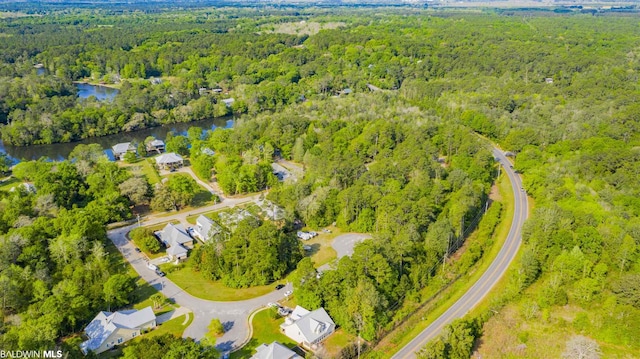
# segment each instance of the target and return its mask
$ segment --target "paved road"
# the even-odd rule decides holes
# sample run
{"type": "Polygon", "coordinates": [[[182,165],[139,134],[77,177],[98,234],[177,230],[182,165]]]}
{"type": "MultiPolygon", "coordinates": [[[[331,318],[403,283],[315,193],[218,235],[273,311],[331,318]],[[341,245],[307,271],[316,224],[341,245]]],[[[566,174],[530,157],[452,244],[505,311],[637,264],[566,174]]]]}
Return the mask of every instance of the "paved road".
{"type": "MultiPolygon", "coordinates": [[[[218,318],[224,324],[227,331],[222,337],[217,339],[217,348],[222,351],[227,351],[241,346],[248,338],[249,333],[247,320],[250,313],[256,309],[269,303],[282,299],[286,290],[292,289],[289,284],[285,288],[260,297],[249,300],[234,302],[217,302],[200,299],[192,296],[184,291],[167,278],[161,278],[146,267],[146,259],[142,254],[135,252],[135,246],[127,240],[125,235],[132,229],[136,227],[138,223],[110,230],[107,234],[109,238],[141,277],[151,285],[178,304],[191,310],[194,314],[194,319],[192,323],[185,331],[183,336],[200,340],[207,331],[207,327],[213,318],[218,318]]],[[[152,215],[141,219],[141,225],[148,226],[171,221],[179,221],[184,222],[187,216],[209,212],[253,201],[259,198],[260,194],[242,198],[224,198],[223,202],[194,210],[187,213],[179,213],[166,216],[152,215]]]]}
{"type": "Polygon", "coordinates": [[[488,293],[504,274],[517,253],[521,243],[521,228],[528,215],[527,195],[522,188],[522,183],[520,178],[513,170],[510,163],[500,150],[494,148],[493,153],[504,169],[511,182],[514,195],[514,215],[512,224],[506,240],[498,255],[488,269],[476,283],[454,304],[428,327],[409,343],[395,354],[391,359],[415,358],[417,351],[437,336],[444,326],[463,316],[481,302],[488,293]]]}
{"type": "Polygon", "coordinates": [[[207,327],[213,318],[218,318],[223,324],[227,330],[223,336],[217,339],[217,348],[221,351],[228,351],[243,345],[248,338],[249,332],[247,319],[250,313],[256,309],[278,300],[284,298],[284,292],[293,288],[288,284],[282,289],[254,299],[234,302],[215,302],[194,297],[183,290],[166,277],[159,277],[151,270],[146,267],[146,258],[141,254],[136,252],[133,244],[126,239],[125,235],[137,225],[133,225],[108,231],[108,236],[139,275],[152,286],[179,305],[190,309],[194,314],[194,319],[191,325],[183,333],[183,337],[189,337],[199,340],[208,332],[207,327]]]}
{"type": "MultiPolygon", "coordinates": [[[[341,258],[345,256],[350,256],[353,254],[355,245],[360,242],[366,239],[371,238],[371,236],[367,234],[353,233],[348,233],[335,237],[332,243],[332,247],[336,250],[337,256],[336,262],[341,258]]],[[[327,263],[319,267],[317,271],[322,272],[331,269],[331,263],[327,263]]]]}

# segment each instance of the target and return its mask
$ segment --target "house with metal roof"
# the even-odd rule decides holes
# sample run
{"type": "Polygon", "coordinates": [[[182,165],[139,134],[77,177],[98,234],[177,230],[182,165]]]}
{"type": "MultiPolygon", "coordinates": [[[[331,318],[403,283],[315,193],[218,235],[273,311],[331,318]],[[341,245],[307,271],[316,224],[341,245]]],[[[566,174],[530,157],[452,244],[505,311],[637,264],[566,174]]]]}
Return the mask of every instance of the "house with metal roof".
{"type": "Polygon", "coordinates": [[[257,353],[249,359],[303,359],[303,357],[299,355],[290,349],[276,341],[268,345],[263,344],[256,348],[257,353]]]}
{"type": "Polygon", "coordinates": [[[165,151],[165,145],[164,141],[158,139],[154,139],[146,144],[146,151],[149,152],[156,152],[160,154],[165,151]]]}
{"type": "Polygon", "coordinates": [[[134,145],[130,142],[125,142],[127,143],[119,143],[111,147],[115,158],[120,160],[124,160],[124,155],[128,152],[136,153],[136,149],[134,145]]]}
{"type": "Polygon", "coordinates": [[[214,221],[204,215],[200,215],[196,220],[196,224],[193,228],[194,233],[197,238],[204,242],[208,241],[214,236],[222,232],[222,227],[214,221]]]}
{"type": "Polygon", "coordinates": [[[159,168],[168,170],[182,167],[184,162],[183,158],[179,155],[175,153],[171,152],[172,153],[165,153],[157,157],[156,158],[156,162],[159,168]]]}
{"type": "Polygon", "coordinates": [[[140,310],[130,310],[111,312],[101,311],[89,324],[85,329],[85,334],[89,339],[80,344],[82,352],[86,355],[90,351],[98,354],[110,349],[138,336],[144,331],[156,327],[156,317],[151,307],[147,307],[140,310]]]}
{"type": "Polygon", "coordinates": [[[303,307],[297,306],[288,318],[286,318],[284,323],[280,325],[281,330],[285,335],[293,340],[300,345],[308,349],[313,350],[317,349],[318,345],[335,331],[335,324],[324,308],[320,308],[313,311],[309,311],[303,307]]]}

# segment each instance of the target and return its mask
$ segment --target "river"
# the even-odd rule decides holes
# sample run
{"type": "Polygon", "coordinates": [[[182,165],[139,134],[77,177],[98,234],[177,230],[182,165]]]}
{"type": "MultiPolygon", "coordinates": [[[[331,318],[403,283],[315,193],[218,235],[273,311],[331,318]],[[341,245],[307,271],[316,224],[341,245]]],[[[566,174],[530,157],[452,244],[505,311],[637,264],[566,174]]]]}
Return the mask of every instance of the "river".
{"type": "Polygon", "coordinates": [[[35,145],[20,147],[5,145],[0,141],[0,152],[7,153],[16,163],[19,160],[30,160],[37,159],[41,157],[47,157],[53,160],[65,160],[76,145],[80,144],[87,144],[96,143],[102,146],[109,157],[113,158],[111,151],[111,147],[117,143],[128,142],[142,142],[146,137],[151,136],[164,140],[170,131],[177,135],[185,135],[189,127],[199,127],[205,130],[214,129],[219,127],[224,128],[233,128],[234,120],[232,116],[227,117],[183,123],[170,124],[131,132],[125,132],[107,136],[90,138],[75,142],[67,143],[61,143],[46,145],[35,145]]]}
{"type": "MultiPolygon", "coordinates": [[[[226,117],[198,121],[187,123],[182,123],[170,124],[142,130],[86,139],[80,141],[68,143],[59,143],[47,145],[34,145],[23,147],[4,145],[0,139],[0,153],[7,153],[15,164],[21,160],[33,160],[42,157],[47,157],[53,160],[62,160],[66,159],[71,151],[79,144],[89,144],[96,143],[102,146],[109,158],[113,159],[111,148],[114,144],[125,142],[140,142],[149,136],[164,140],[170,131],[177,135],[185,135],[189,127],[199,127],[205,130],[214,129],[219,127],[224,128],[231,128],[235,122],[231,115],[226,117]]],[[[94,96],[99,100],[111,100],[118,94],[119,90],[103,86],[84,83],[75,83],[78,90],[78,97],[83,98],[94,96]]],[[[39,74],[41,69],[44,74],[44,68],[38,68],[39,74]]]]}

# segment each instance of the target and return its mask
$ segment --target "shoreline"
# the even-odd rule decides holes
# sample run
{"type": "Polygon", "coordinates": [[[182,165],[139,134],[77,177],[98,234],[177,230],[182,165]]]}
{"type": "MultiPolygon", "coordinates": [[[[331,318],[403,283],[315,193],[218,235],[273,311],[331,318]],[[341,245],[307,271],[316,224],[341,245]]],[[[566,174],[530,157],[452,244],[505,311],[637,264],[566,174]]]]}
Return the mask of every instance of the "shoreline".
{"type": "Polygon", "coordinates": [[[106,84],[94,83],[87,81],[72,81],[73,84],[82,84],[108,88],[117,90],[119,91],[120,90],[120,86],[119,85],[111,84],[106,84]]]}

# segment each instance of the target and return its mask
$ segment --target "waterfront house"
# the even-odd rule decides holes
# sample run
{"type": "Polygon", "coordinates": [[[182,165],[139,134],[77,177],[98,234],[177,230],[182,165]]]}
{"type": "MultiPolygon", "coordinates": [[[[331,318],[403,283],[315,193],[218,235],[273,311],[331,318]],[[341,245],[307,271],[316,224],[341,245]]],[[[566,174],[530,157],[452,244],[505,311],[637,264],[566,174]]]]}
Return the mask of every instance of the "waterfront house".
{"type": "Polygon", "coordinates": [[[230,98],[226,99],[222,99],[221,101],[228,107],[231,107],[234,102],[235,102],[234,98],[230,98]]]}
{"type": "Polygon", "coordinates": [[[112,312],[101,311],[89,324],[85,329],[85,334],[89,339],[80,344],[82,352],[86,355],[90,351],[99,354],[134,338],[139,335],[144,331],[156,327],[156,317],[151,307],[147,307],[140,310],[128,310],[112,312]]]}
{"type": "Polygon", "coordinates": [[[112,149],[114,156],[115,160],[122,160],[124,159],[124,155],[128,152],[136,153],[136,149],[134,145],[130,142],[127,142],[123,143],[119,143],[113,146],[112,149]]]}
{"type": "Polygon", "coordinates": [[[159,154],[163,153],[165,150],[165,145],[164,141],[157,139],[155,139],[146,144],[146,150],[148,153],[151,152],[156,152],[159,154]]]}
{"type": "Polygon", "coordinates": [[[160,169],[171,170],[182,167],[184,162],[183,158],[179,155],[175,153],[171,152],[172,153],[166,153],[156,157],[156,163],[160,169]]]}

